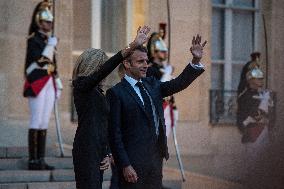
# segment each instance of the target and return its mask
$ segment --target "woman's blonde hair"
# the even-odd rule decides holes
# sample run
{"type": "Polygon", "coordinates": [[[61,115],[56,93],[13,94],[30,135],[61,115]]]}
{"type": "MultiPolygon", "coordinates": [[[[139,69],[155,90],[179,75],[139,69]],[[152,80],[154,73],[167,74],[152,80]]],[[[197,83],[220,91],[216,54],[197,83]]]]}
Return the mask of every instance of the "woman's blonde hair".
{"type": "Polygon", "coordinates": [[[86,50],[78,57],[74,67],[72,78],[72,80],[74,80],[81,76],[88,76],[93,73],[97,71],[99,71],[98,70],[104,62],[106,62],[108,58],[104,51],[100,49],[98,49],[90,48],[86,50]]]}

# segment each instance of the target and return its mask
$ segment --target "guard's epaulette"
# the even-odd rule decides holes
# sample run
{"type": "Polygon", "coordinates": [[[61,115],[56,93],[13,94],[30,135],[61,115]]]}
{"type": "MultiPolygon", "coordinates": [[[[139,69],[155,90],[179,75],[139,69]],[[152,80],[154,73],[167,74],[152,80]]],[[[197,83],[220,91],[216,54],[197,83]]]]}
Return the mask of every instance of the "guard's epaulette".
{"type": "Polygon", "coordinates": [[[27,40],[33,37],[34,37],[35,33],[34,31],[33,33],[32,33],[28,36],[26,38],[27,40]]]}

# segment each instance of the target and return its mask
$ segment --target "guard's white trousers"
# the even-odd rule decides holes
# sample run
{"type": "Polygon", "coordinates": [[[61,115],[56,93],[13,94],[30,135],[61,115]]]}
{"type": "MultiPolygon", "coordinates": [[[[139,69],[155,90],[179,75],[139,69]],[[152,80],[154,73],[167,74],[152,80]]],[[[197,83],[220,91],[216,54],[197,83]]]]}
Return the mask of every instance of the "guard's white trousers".
{"type": "Polygon", "coordinates": [[[267,148],[269,145],[269,136],[268,129],[269,128],[265,127],[262,132],[254,143],[248,143],[244,144],[245,146],[245,152],[244,157],[242,161],[243,161],[242,168],[243,166],[243,171],[240,175],[242,181],[243,179],[246,183],[247,178],[249,180],[255,171],[255,170],[257,167],[257,161],[260,160],[264,153],[266,153],[267,148]]]}
{"type": "Polygon", "coordinates": [[[37,129],[44,130],[48,128],[49,121],[52,110],[54,106],[55,98],[55,90],[52,77],[50,78],[38,95],[35,97],[30,97],[28,98],[30,111],[30,124],[29,128],[32,129],[37,129]]]}

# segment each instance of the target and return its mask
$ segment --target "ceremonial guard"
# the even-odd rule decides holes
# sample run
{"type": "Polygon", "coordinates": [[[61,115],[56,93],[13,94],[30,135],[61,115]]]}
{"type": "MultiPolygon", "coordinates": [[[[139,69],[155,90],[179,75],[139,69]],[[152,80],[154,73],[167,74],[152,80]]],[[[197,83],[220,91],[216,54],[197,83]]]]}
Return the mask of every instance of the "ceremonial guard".
{"type": "MultiPolygon", "coordinates": [[[[170,81],[170,80],[174,79],[173,74],[174,69],[172,65],[168,61],[168,49],[166,44],[163,40],[165,36],[165,29],[160,29],[158,34],[154,32],[151,36],[147,45],[148,54],[149,60],[149,67],[147,71],[147,77],[154,77],[162,82],[170,81]]],[[[166,130],[166,134],[167,138],[170,137],[171,130],[172,131],[176,153],[180,168],[183,180],[184,180],[184,173],[183,166],[180,155],[177,140],[175,129],[178,119],[178,111],[175,103],[175,99],[173,95],[163,99],[163,105],[164,115],[166,130]]],[[[166,189],[168,187],[162,186],[166,189]]]]}
{"type": "MultiPolygon", "coordinates": [[[[173,74],[173,68],[167,60],[168,56],[168,49],[166,45],[166,44],[162,38],[162,36],[164,33],[163,29],[158,33],[154,32],[151,36],[147,45],[148,52],[148,56],[150,61],[149,63],[149,67],[147,71],[147,77],[154,77],[159,80],[163,82],[173,79],[172,72],[173,74]]],[[[174,97],[172,96],[164,99],[163,105],[166,128],[166,134],[169,138],[169,134],[173,125],[177,118],[177,112],[176,107],[174,103],[174,97]]]]}
{"type": "Polygon", "coordinates": [[[240,130],[242,134],[242,143],[248,144],[249,146],[253,146],[254,150],[253,154],[257,154],[255,150],[260,150],[261,146],[262,146],[268,142],[268,131],[269,115],[273,104],[271,92],[268,90],[263,88],[263,83],[264,75],[257,60],[252,61],[246,73],[246,77],[247,87],[239,94],[237,102],[238,102],[237,121],[240,130]]]}
{"type": "Polygon", "coordinates": [[[150,37],[149,41],[147,45],[148,54],[149,60],[149,67],[147,71],[147,77],[153,76],[154,77],[159,80],[161,80],[162,77],[164,72],[163,71],[163,64],[167,59],[168,48],[167,47],[165,43],[161,37],[161,34],[159,33],[154,32],[150,37]]]}
{"type": "Polygon", "coordinates": [[[49,35],[53,27],[53,16],[49,9],[50,9],[51,5],[48,1],[43,1],[37,5],[33,13],[31,24],[29,30],[29,36],[27,40],[27,46],[25,68],[25,73],[24,71],[25,79],[23,96],[28,98],[30,113],[30,122],[28,134],[29,157],[28,164],[28,168],[31,170],[52,170],[54,167],[47,165],[44,159],[45,155],[46,138],[49,121],[52,110],[54,106],[55,98],[59,98],[62,88],[62,84],[58,76],[54,53],[55,55],[56,46],[58,41],[56,37],[49,35]]]}

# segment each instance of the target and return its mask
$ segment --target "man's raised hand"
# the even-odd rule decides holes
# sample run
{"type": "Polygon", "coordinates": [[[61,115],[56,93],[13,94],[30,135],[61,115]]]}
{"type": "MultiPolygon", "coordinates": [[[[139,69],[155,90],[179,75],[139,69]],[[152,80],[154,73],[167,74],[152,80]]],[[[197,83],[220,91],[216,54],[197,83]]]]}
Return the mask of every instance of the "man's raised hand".
{"type": "Polygon", "coordinates": [[[193,60],[192,63],[196,64],[197,62],[198,64],[203,55],[203,49],[205,46],[207,42],[208,41],[206,41],[201,44],[201,37],[198,33],[196,37],[194,36],[192,40],[192,45],[190,49],[191,52],[193,56],[193,60]]]}

